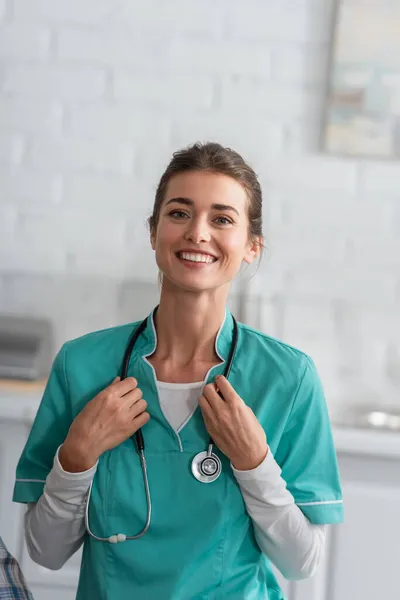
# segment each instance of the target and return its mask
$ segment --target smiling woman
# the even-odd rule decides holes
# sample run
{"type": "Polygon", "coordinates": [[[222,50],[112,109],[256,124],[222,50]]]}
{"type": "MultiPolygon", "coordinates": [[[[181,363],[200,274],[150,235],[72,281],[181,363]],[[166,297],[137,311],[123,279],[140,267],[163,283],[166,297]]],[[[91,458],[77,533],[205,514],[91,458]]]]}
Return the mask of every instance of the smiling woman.
{"type": "Polygon", "coordinates": [[[150,240],[162,278],[159,304],[144,321],[96,332],[66,343],[57,355],[37,416],[18,465],[14,501],[27,503],[26,538],[30,555],[39,565],[58,570],[83,542],[84,548],[77,599],[111,600],[134,597],[139,600],[209,600],[223,597],[232,600],[285,600],[271,567],[272,562],[289,580],[312,576],[322,557],[326,525],[342,521],[341,490],[328,413],[322,387],[312,360],[302,352],[236,321],[226,307],[230,285],[244,263],[256,261],[262,247],[262,195],[257,176],[237,152],[214,143],[198,144],[175,153],[159,183],[150,222],[150,240]]]}

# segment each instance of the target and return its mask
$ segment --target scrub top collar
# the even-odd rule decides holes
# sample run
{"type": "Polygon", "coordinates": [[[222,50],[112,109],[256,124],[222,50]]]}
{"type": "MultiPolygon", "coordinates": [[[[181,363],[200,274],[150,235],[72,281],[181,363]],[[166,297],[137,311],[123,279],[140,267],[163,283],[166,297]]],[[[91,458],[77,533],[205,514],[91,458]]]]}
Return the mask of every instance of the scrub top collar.
{"type": "MultiPolygon", "coordinates": [[[[228,309],[225,309],[225,315],[216,337],[215,344],[215,349],[217,354],[223,363],[220,366],[228,359],[233,339],[234,324],[232,315],[228,309]]],[[[146,326],[136,342],[132,355],[139,354],[143,359],[154,353],[157,345],[157,337],[154,320],[154,309],[147,320],[146,326]]]]}

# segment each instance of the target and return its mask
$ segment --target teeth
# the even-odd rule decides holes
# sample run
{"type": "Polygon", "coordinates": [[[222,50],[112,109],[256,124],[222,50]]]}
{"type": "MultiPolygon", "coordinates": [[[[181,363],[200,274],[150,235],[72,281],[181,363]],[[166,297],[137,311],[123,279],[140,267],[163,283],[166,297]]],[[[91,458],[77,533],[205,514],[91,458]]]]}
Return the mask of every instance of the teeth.
{"type": "Polygon", "coordinates": [[[208,263],[212,263],[216,260],[211,256],[200,253],[195,253],[180,252],[179,257],[185,260],[197,262],[208,263]]]}

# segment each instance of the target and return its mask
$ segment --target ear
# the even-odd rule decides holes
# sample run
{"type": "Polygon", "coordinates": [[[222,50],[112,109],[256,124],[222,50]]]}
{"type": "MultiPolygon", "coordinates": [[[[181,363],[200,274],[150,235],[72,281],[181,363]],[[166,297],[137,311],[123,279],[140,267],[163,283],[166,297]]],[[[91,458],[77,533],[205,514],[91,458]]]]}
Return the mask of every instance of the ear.
{"type": "Polygon", "coordinates": [[[150,232],[150,240],[151,246],[153,250],[154,251],[155,251],[156,245],[156,236],[154,230],[150,232]]]}
{"type": "Polygon", "coordinates": [[[262,246],[262,237],[256,237],[251,240],[246,250],[243,260],[245,262],[250,265],[260,254],[262,246]]]}

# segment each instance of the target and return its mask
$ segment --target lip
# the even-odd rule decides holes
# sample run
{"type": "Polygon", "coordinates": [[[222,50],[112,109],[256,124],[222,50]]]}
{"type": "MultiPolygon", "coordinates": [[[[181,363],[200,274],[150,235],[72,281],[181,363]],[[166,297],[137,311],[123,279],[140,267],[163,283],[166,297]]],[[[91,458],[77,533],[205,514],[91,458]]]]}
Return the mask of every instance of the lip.
{"type": "Polygon", "coordinates": [[[181,252],[196,254],[200,254],[214,258],[216,260],[218,260],[218,257],[215,255],[209,252],[201,251],[203,250],[185,248],[177,251],[174,253],[178,256],[181,252]]]}

